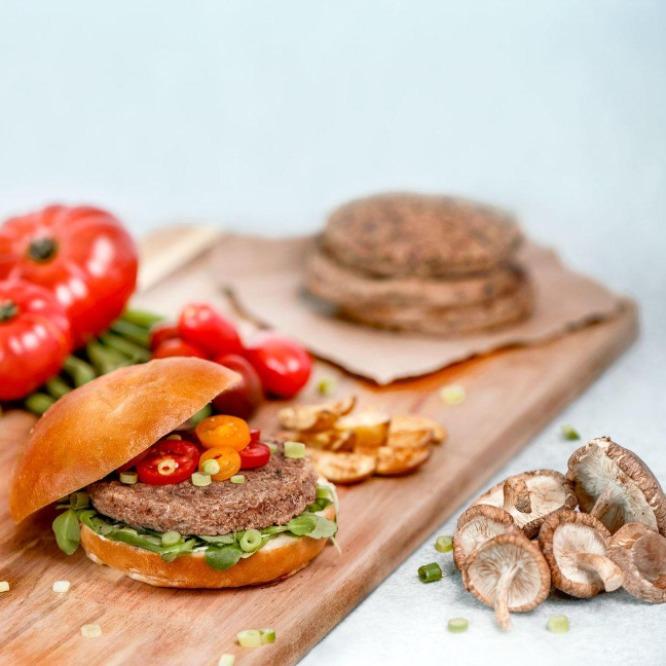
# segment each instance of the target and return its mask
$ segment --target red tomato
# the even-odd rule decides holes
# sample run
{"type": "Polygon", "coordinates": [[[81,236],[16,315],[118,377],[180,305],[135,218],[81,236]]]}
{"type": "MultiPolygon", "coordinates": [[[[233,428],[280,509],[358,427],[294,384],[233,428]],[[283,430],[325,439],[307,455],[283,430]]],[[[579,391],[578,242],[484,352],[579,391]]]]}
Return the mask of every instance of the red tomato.
{"type": "Polygon", "coordinates": [[[186,341],[205,351],[210,357],[226,354],[242,354],[243,346],[235,325],[221,316],[212,306],[201,303],[193,303],[186,306],[182,311],[178,322],[178,326],[181,337],[186,341]]]}
{"type": "Polygon", "coordinates": [[[261,430],[256,428],[251,428],[250,431],[250,442],[259,442],[260,440],[261,434],[261,430]]]}
{"type": "Polygon", "coordinates": [[[165,358],[175,356],[192,356],[206,359],[207,357],[201,350],[186,342],[177,338],[163,340],[159,345],[152,353],[152,359],[165,358]]]}
{"type": "Polygon", "coordinates": [[[239,452],[241,460],[241,469],[252,469],[264,466],[269,462],[271,452],[268,446],[260,442],[250,442],[246,447],[239,452]]]}
{"type": "Polygon", "coordinates": [[[290,398],[294,396],[305,386],[311,375],[312,361],[310,355],[300,344],[295,341],[272,332],[265,332],[257,335],[246,349],[245,355],[257,372],[267,393],[282,398],[290,398]]]}
{"type": "Polygon", "coordinates": [[[70,325],[64,308],[47,289],[19,280],[0,281],[0,400],[12,400],[24,397],[58,372],[71,350],[70,325]]]}
{"type": "Polygon", "coordinates": [[[65,308],[70,321],[74,346],[79,347],[88,339],[106,329],[121,313],[136,284],[138,260],[136,247],[131,237],[118,220],[108,212],[88,206],[73,207],[54,205],[37,212],[8,220],[0,228],[0,278],[21,278],[49,289],[65,308]]]}
{"type": "Polygon", "coordinates": [[[150,329],[150,347],[153,352],[160,344],[166,340],[180,337],[177,325],[172,323],[165,323],[163,324],[158,324],[150,329]]]}
{"type": "Polygon", "coordinates": [[[162,485],[179,483],[189,478],[196,471],[199,462],[200,452],[196,445],[186,441],[177,439],[166,439],[152,446],[145,457],[137,462],[136,466],[139,481],[152,485],[162,485]]]}
{"type": "Polygon", "coordinates": [[[261,381],[257,373],[249,362],[244,358],[235,354],[231,354],[215,358],[216,362],[238,373],[241,377],[241,381],[237,386],[226,391],[213,400],[214,410],[222,414],[228,414],[245,419],[250,418],[263,399],[263,391],[261,381]]]}

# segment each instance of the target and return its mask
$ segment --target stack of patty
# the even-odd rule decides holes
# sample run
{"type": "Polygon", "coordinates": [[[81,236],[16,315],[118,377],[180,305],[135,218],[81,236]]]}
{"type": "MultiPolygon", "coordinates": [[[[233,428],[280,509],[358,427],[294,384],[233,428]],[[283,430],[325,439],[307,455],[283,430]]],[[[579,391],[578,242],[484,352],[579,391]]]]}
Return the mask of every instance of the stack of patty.
{"type": "Polygon", "coordinates": [[[306,285],[310,293],[334,306],[340,316],[375,327],[448,335],[493,329],[517,322],[531,315],[533,299],[528,275],[516,260],[516,251],[523,239],[514,218],[498,209],[451,197],[410,194],[381,194],[347,203],[332,213],[308,263],[306,285]]]}

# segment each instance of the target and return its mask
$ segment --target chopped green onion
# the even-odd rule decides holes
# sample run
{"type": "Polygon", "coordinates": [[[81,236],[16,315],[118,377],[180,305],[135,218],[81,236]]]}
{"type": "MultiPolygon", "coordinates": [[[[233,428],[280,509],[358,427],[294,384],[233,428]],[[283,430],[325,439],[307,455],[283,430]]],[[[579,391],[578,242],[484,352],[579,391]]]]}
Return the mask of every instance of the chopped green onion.
{"type": "Polygon", "coordinates": [[[451,552],[453,549],[453,537],[449,535],[442,535],[437,537],[435,544],[435,548],[438,552],[443,553],[451,552]]]}
{"type": "Polygon", "coordinates": [[[440,396],[443,402],[448,405],[458,405],[464,402],[466,395],[464,387],[457,384],[445,385],[440,390],[440,396]]]}
{"type": "Polygon", "coordinates": [[[218,662],[218,666],[234,666],[235,662],[235,657],[233,654],[225,653],[220,658],[218,662]]]}
{"type": "Polygon", "coordinates": [[[236,636],[238,644],[242,647],[252,647],[252,648],[261,646],[262,643],[260,631],[255,629],[251,629],[238,632],[236,636]]]}
{"type": "Polygon", "coordinates": [[[569,630],[569,618],[565,615],[553,615],[548,618],[547,624],[547,628],[550,632],[555,633],[567,633],[569,630]]]}
{"type": "Polygon", "coordinates": [[[305,444],[298,442],[290,441],[284,442],[284,453],[285,457],[295,459],[300,459],[305,457],[306,453],[306,449],[305,444]]]}
{"type": "Polygon", "coordinates": [[[572,441],[579,440],[580,436],[576,429],[572,426],[567,424],[562,426],[561,430],[562,434],[562,437],[566,440],[572,441]]]}
{"type": "Polygon", "coordinates": [[[214,475],[220,473],[220,466],[217,460],[213,459],[206,459],[202,464],[200,468],[201,472],[208,475],[214,475]]]}
{"type": "Polygon", "coordinates": [[[70,508],[77,510],[81,509],[86,508],[90,505],[89,495],[84,491],[78,491],[69,495],[70,508]]]}
{"type": "Polygon", "coordinates": [[[102,630],[99,624],[86,624],[81,627],[81,635],[85,638],[94,638],[98,637],[102,635],[102,630]]]}
{"type": "Polygon", "coordinates": [[[0,593],[2,593],[6,592],[10,590],[10,585],[8,581],[2,580],[4,581],[0,581],[0,593]]]}
{"type": "Polygon", "coordinates": [[[269,448],[272,454],[276,453],[278,449],[278,445],[272,442],[267,442],[266,444],[269,448]]]}
{"type": "Polygon", "coordinates": [[[335,379],[329,377],[321,378],[317,384],[317,390],[320,395],[324,396],[328,396],[332,395],[335,391],[337,386],[335,379]]]}
{"type": "Polygon", "coordinates": [[[270,628],[260,629],[261,640],[262,644],[270,644],[275,642],[276,638],[276,633],[274,629],[270,628]]]}
{"type": "Polygon", "coordinates": [[[130,471],[120,472],[120,481],[125,484],[130,485],[136,484],[138,480],[138,473],[130,471]]]}
{"type": "Polygon", "coordinates": [[[231,483],[236,484],[244,484],[246,480],[246,479],[244,475],[234,475],[229,479],[231,483]]]}
{"type": "Polygon", "coordinates": [[[71,585],[69,580],[58,580],[53,583],[52,587],[52,591],[56,593],[65,593],[69,590],[71,585]]]}
{"type": "Polygon", "coordinates": [[[209,485],[212,483],[212,479],[210,475],[202,474],[198,472],[194,472],[191,477],[192,484],[198,487],[204,487],[209,485]]]}
{"type": "Polygon", "coordinates": [[[122,319],[135,325],[146,328],[150,328],[157,323],[164,320],[164,317],[150,312],[140,310],[128,309],[122,315],[122,319]]]}
{"type": "Polygon", "coordinates": [[[166,532],[161,535],[161,541],[162,545],[167,546],[172,546],[177,544],[181,541],[181,537],[180,533],[176,531],[171,530],[166,532]]]}
{"type": "Polygon", "coordinates": [[[255,529],[249,529],[244,532],[240,539],[239,544],[240,548],[245,552],[254,552],[262,545],[262,533],[255,529]]]}
{"type": "Polygon", "coordinates": [[[38,392],[32,394],[26,398],[24,404],[27,410],[39,416],[46,412],[54,403],[55,401],[52,397],[44,393],[38,392]]]}
{"type": "Polygon", "coordinates": [[[188,424],[193,428],[197,426],[202,420],[212,415],[212,409],[209,403],[200,410],[190,417],[188,424]]]}
{"type": "Polygon", "coordinates": [[[435,582],[442,578],[442,570],[439,564],[435,562],[431,562],[418,568],[418,575],[420,580],[425,583],[435,582]]]}
{"type": "Polygon", "coordinates": [[[457,618],[452,618],[448,621],[447,628],[449,632],[454,633],[461,633],[466,632],[469,626],[469,621],[465,618],[459,617],[457,618]]]}

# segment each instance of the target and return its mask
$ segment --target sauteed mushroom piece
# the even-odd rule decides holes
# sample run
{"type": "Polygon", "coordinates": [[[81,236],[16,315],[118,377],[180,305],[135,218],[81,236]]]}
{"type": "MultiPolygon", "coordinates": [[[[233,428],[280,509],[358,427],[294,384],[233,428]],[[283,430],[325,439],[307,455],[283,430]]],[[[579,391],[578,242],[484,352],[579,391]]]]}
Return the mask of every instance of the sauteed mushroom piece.
{"type": "Polygon", "coordinates": [[[611,591],[619,588],[623,582],[623,573],[620,567],[608,557],[610,534],[603,524],[591,515],[567,510],[563,510],[548,517],[542,525],[539,536],[541,548],[550,568],[553,584],[558,589],[574,597],[583,598],[591,597],[604,590],[611,591]]]}
{"type": "Polygon", "coordinates": [[[508,533],[519,533],[510,514],[500,508],[489,505],[480,504],[471,506],[459,516],[453,542],[454,548],[454,560],[457,567],[465,577],[465,563],[468,556],[478,547],[498,535],[508,533]]]}
{"type": "Polygon", "coordinates": [[[494,608],[497,621],[500,627],[505,630],[510,629],[510,612],[525,612],[533,609],[545,600],[550,590],[550,572],[547,564],[538,547],[521,533],[516,534],[502,534],[487,541],[472,552],[466,560],[466,574],[464,581],[466,588],[482,602],[494,608]]]}
{"type": "Polygon", "coordinates": [[[627,523],[615,533],[611,540],[609,555],[624,571],[625,578],[623,586],[631,595],[650,603],[666,603],[666,538],[651,530],[641,523],[627,523]]]}
{"type": "Polygon", "coordinates": [[[608,437],[601,437],[592,440],[584,446],[574,451],[569,460],[567,478],[572,481],[581,510],[599,519],[613,533],[627,522],[639,522],[666,536],[666,498],[659,483],[646,465],[637,455],[615,443],[608,437]]]}
{"type": "Polygon", "coordinates": [[[486,504],[502,508],[510,513],[516,524],[528,538],[535,537],[544,519],[550,514],[563,508],[574,509],[578,503],[569,483],[561,473],[551,470],[537,470],[512,476],[490,489],[475,501],[475,505],[486,504]]]}

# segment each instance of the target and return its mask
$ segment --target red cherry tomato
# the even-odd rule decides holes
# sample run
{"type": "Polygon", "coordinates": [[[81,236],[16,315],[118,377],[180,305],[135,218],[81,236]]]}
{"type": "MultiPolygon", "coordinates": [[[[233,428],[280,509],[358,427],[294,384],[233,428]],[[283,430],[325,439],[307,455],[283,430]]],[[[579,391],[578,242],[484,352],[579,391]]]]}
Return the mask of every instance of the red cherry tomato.
{"type": "Polygon", "coordinates": [[[252,469],[264,466],[269,462],[271,453],[270,448],[266,445],[260,442],[255,442],[251,441],[246,447],[239,452],[241,460],[241,469],[252,469]]]}
{"type": "Polygon", "coordinates": [[[201,350],[192,345],[177,338],[167,339],[160,343],[152,353],[152,358],[156,359],[177,356],[197,357],[206,359],[208,357],[201,350]]]}
{"type": "Polygon", "coordinates": [[[282,398],[290,398],[294,396],[305,386],[311,375],[312,361],[307,351],[297,342],[272,332],[265,332],[257,335],[246,349],[245,356],[256,370],[267,393],[282,398]]]}
{"type": "Polygon", "coordinates": [[[147,455],[136,464],[139,482],[154,485],[162,485],[179,483],[189,478],[197,470],[200,454],[199,449],[192,443],[177,439],[166,439],[152,446],[148,451],[147,455]]]}
{"type": "Polygon", "coordinates": [[[193,303],[188,305],[182,310],[178,323],[178,327],[181,337],[186,341],[205,351],[210,357],[226,354],[237,354],[242,352],[243,346],[236,328],[234,324],[224,318],[210,305],[201,303],[193,303]]]}
{"type": "Polygon", "coordinates": [[[243,357],[234,354],[230,354],[215,358],[216,362],[238,373],[241,377],[241,382],[235,387],[224,392],[213,400],[213,406],[216,412],[236,416],[246,420],[250,418],[263,399],[263,390],[260,378],[250,363],[243,357]]]}
{"type": "Polygon", "coordinates": [[[11,400],[22,398],[58,372],[71,349],[70,325],[64,308],[47,289],[19,280],[0,281],[0,400],[11,400]]]}
{"type": "Polygon", "coordinates": [[[150,329],[150,348],[154,351],[164,340],[180,338],[177,325],[172,323],[165,323],[163,324],[159,324],[150,329]]]}
{"type": "Polygon", "coordinates": [[[134,241],[118,220],[108,212],[93,207],[53,205],[37,212],[7,220],[0,228],[0,278],[20,278],[47,288],[65,308],[70,321],[74,346],[79,347],[88,339],[106,329],[121,313],[136,284],[138,256],[134,241]]]}

